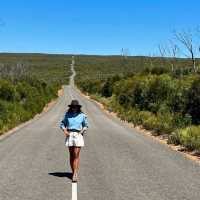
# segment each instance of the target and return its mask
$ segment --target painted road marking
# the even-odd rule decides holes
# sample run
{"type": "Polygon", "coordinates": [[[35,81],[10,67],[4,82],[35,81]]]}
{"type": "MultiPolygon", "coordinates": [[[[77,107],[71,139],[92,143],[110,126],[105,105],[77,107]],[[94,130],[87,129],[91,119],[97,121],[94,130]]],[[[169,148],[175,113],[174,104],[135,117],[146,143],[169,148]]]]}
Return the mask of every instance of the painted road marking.
{"type": "Polygon", "coordinates": [[[72,182],[72,200],[77,200],[77,183],[76,182],[72,182]]]}

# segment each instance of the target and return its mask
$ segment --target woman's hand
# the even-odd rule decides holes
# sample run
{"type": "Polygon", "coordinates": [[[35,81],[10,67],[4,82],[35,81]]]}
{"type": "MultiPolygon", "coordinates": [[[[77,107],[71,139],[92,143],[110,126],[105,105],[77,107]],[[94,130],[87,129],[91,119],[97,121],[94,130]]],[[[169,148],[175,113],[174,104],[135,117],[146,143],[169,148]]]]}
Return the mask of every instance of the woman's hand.
{"type": "Polygon", "coordinates": [[[83,127],[82,131],[81,129],[81,134],[84,135],[86,135],[87,127],[83,127]]]}
{"type": "Polygon", "coordinates": [[[67,136],[65,137],[69,136],[69,131],[68,133],[67,129],[64,129],[63,131],[65,136],[67,136]]]}

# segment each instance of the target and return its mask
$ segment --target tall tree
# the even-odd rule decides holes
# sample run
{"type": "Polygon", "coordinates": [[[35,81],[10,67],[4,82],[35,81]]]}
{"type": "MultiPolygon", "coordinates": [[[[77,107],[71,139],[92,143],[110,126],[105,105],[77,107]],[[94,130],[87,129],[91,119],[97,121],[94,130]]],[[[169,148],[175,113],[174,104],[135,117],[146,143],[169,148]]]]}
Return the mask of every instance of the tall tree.
{"type": "Polygon", "coordinates": [[[190,58],[192,62],[193,70],[195,73],[196,71],[196,60],[195,55],[196,51],[194,43],[194,37],[191,31],[176,32],[176,30],[174,33],[175,39],[179,41],[186,49],[189,54],[189,57],[188,55],[188,54],[186,54],[184,55],[190,58]]]}

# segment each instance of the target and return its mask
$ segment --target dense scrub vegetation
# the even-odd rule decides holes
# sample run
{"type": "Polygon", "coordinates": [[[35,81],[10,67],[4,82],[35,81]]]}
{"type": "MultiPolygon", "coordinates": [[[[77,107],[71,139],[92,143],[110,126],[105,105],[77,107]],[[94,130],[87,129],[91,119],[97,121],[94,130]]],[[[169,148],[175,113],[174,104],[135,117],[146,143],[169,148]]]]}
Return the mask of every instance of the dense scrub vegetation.
{"type": "Polygon", "coordinates": [[[159,135],[164,134],[168,134],[170,143],[181,144],[191,150],[200,150],[200,134],[199,130],[200,118],[200,81],[199,72],[193,74],[188,59],[180,59],[176,64],[177,67],[171,71],[170,66],[166,61],[164,66],[162,60],[157,58],[153,61],[155,65],[148,67],[145,64],[145,58],[139,68],[135,67],[134,63],[138,63],[134,59],[138,61],[138,57],[129,59],[124,69],[119,57],[104,58],[105,62],[102,57],[93,57],[90,61],[88,57],[82,57],[77,59],[76,69],[78,72],[79,78],[76,79],[76,83],[81,90],[91,95],[98,100],[102,101],[108,110],[116,112],[121,119],[131,122],[135,125],[141,126],[148,130],[151,130],[153,134],[159,135]],[[94,75],[96,69],[105,76],[99,77],[94,75]],[[89,79],[90,75],[95,78],[89,79]],[[182,65],[187,67],[180,68],[182,65]],[[105,63],[109,61],[109,65],[105,63]],[[115,65],[117,62],[117,58],[119,62],[115,65]]]}
{"type": "MultiPolygon", "coordinates": [[[[96,81],[97,80],[104,80],[115,75],[122,75],[126,77],[140,72],[158,74],[166,73],[171,71],[171,63],[173,60],[169,58],[168,59],[159,57],[146,57],[142,56],[130,57],[125,58],[121,56],[76,56],[75,61],[76,59],[76,70],[77,74],[75,78],[77,84],[83,81],[92,80],[96,81]]],[[[178,76],[182,74],[189,74],[192,70],[192,64],[190,60],[186,59],[179,59],[177,58],[173,68],[173,74],[178,76]]],[[[199,61],[197,59],[197,65],[199,65],[199,61]]]]}
{"type": "Polygon", "coordinates": [[[69,79],[70,71],[69,65],[71,61],[71,56],[57,55],[29,54],[0,54],[0,122],[0,134],[1,134],[13,127],[31,118],[36,114],[41,112],[46,104],[53,99],[57,97],[57,92],[61,87],[62,84],[67,84],[69,79]]]}
{"type": "Polygon", "coordinates": [[[71,56],[69,55],[61,55],[39,54],[9,54],[3,53],[1,54],[0,55],[0,78],[11,79],[18,79],[22,78],[20,77],[25,75],[33,77],[33,76],[48,83],[49,84],[58,83],[62,84],[68,82],[71,72],[69,66],[71,62],[71,56]]]}

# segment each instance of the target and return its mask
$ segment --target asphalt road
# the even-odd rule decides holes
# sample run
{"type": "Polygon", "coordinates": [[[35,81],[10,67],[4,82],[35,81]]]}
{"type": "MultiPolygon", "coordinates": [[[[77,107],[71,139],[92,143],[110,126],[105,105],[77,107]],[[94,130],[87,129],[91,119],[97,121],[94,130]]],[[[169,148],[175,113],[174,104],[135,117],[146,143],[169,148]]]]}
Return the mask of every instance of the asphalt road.
{"type": "Polygon", "coordinates": [[[84,97],[74,88],[73,81],[74,74],[71,78],[71,84],[64,87],[65,94],[59,98],[56,104],[46,113],[31,123],[0,142],[0,200],[71,200],[71,189],[70,170],[68,160],[68,152],[64,144],[64,136],[59,128],[59,124],[72,98],[77,98],[83,106],[83,111],[87,113],[90,127],[85,138],[85,146],[81,151],[81,164],[79,173],[78,192],[78,199],[81,200],[200,200],[200,166],[193,161],[189,160],[179,153],[174,151],[152,139],[136,132],[115,118],[107,116],[94,102],[84,97]]]}

